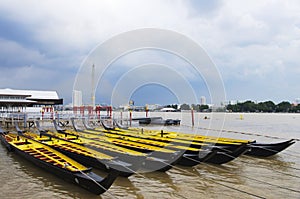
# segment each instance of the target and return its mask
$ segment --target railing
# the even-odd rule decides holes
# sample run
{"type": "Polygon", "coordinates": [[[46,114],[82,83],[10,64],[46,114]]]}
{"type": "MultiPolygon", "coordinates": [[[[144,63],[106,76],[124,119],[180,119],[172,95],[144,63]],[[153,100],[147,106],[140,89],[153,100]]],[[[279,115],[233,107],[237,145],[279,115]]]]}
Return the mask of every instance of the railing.
{"type": "Polygon", "coordinates": [[[78,119],[87,118],[93,121],[99,121],[102,119],[107,119],[108,116],[102,115],[99,119],[99,116],[95,114],[89,115],[89,114],[82,116],[84,115],[78,114],[74,114],[73,111],[58,111],[54,112],[31,112],[23,113],[25,112],[4,113],[0,113],[0,123],[2,123],[2,126],[6,126],[7,128],[11,125],[12,127],[16,121],[19,125],[24,127],[24,128],[33,126],[35,120],[45,121],[45,122],[54,120],[55,119],[58,123],[62,122],[60,123],[69,124],[65,122],[70,120],[72,118],[78,119]]]}

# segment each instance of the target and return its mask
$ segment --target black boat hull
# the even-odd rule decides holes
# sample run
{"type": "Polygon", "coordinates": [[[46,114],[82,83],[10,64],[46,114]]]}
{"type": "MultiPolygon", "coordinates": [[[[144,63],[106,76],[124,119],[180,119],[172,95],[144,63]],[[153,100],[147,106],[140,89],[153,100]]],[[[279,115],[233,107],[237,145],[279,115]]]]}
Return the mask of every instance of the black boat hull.
{"type": "Polygon", "coordinates": [[[241,155],[247,152],[249,149],[247,144],[241,144],[236,150],[232,151],[226,152],[222,150],[218,151],[215,148],[216,153],[209,158],[206,158],[205,160],[201,160],[204,162],[214,164],[224,164],[229,162],[235,159],[241,155]]]}
{"type": "MultiPolygon", "coordinates": [[[[119,160],[127,163],[131,165],[130,166],[126,168],[125,169],[125,170],[120,169],[120,173],[119,175],[123,177],[128,177],[132,175],[138,171],[142,166],[142,164],[146,164],[143,162],[145,162],[146,156],[134,156],[127,154],[119,153],[114,151],[106,150],[102,148],[95,147],[88,144],[83,144],[86,146],[97,151],[101,152],[113,157],[117,157],[118,159],[119,160]]],[[[112,168],[114,168],[113,166],[112,168]]]]}
{"type": "Polygon", "coordinates": [[[119,172],[115,170],[111,171],[106,178],[103,178],[91,172],[91,169],[84,171],[72,172],[62,168],[58,167],[34,157],[23,151],[9,144],[4,137],[0,135],[2,143],[6,146],[9,145],[9,149],[25,159],[31,162],[37,166],[65,180],[66,181],[76,184],[81,187],[93,193],[98,195],[103,193],[107,191],[119,174],[119,172]]]}
{"type": "Polygon", "coordinates": [[[178,165],[190,167],[195,166],[199,164],[207,159],[211,158],[217,152],[213,151],[205,151],[207,150],[196,153],[187,153],[183,154],[182,158],[178,161],[178,165]]]}
{"type": "Polygon", "coordinates": [[[246,155],[261,157],[267,157],[272,156],[282,151],[290,146],[296,142],[292,139],[287,141],[276,143],[267,144],[261,143],[251,143],[249,147],[250,149],[249,151],[244,154],[246,155]]]}
{"type": "Polygon", "coordinates": [[[113,160],[99,160],[99,159],[88,156],[86,156],[72,152],[65,150],[58,148],[60,147],[55,147],[49,146],[51,147],[79,162],[85,165],[91,166],[91,167],[106,171],[110,171],[113,169],[118,170],[119,172],[119,176],[126,177],[128,177],[133,174],[132,169],[129,168],[133,166],[132,165],[126,162],[117,159],[120,159],[118,158],[117,158],[113,160]]]}

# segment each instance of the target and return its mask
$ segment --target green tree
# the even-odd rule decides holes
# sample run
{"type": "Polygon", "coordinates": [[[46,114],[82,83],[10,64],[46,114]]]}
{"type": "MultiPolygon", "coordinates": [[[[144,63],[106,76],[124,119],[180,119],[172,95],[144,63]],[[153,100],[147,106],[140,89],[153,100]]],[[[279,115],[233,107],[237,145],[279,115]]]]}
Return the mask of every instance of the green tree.
{"type": "Polygon", "coordinates": [[[181,110],[190,110],[190,106],[189,105],[184,103],[184,105],[183,103],[180,107],[181,110]]]}
{"type": "Polygon", "coordinates": [[[241,104],[241,111],[244,112],[255,112],[257,111],[257,107],[255,103],[249,100],[241,104]]]}
{"type": "Polygon", "coordinates": [[[295,114],[296,113],[300,113],[300,104],[297,104],[299,105],[293,107],[294,109],[295,114]]]}
{"type": "Polygon", "coordinates": [[[291,109],[291,104],[289,102],[285,101],[282,102],[276,105],[276,107],[275,111],[278,112],[289,112],[291,109]]]}
{"type": "Polygon", "coordinates": [[[198,112],[199,110],[199,106],[201,105],[197,104],[193,104],[192,103],[191,108],[194,108],[192,109],[198,112]]]}
{"type": "Polygon", "coordinates": [[[209,110],[209,106],[207,105],[199,105],[199,110],[200,112],[207,111],[209,110]]]}
{"type": "Polygon", "coordinates": [[[226,107],[228,111],[237,112],[241,112],[240,103],[233,105],[230,104],[226,106],[228,107],[226,107]]]}
{"type": "Polygon", "coordinates": [[[276,104],[275,106],[274,102],[270,101],[265,101],[267,102],[261,102],[257,104],[257,110],[260,112],[274,112],[275,110],[276,104]]]}
{"type": "Polygon", "coordinates": [[[178,109],[178,105],[176,104],[172,104],[172,106],[171,107],[177,110],[178,109]]]}

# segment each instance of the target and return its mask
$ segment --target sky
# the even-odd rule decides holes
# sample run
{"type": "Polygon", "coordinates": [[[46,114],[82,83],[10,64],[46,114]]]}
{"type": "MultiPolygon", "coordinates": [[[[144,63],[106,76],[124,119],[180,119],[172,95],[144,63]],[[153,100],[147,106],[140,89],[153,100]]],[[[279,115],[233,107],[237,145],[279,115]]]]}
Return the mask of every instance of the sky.
{"type": "MultiPolygon", "coordinates": [[[[48,1],[27,0],[29,1],[0,0],[0,88],[47,90],[56,90],[66,105],[72,101],[72,91],[76,75],[85,59],[96,46],[116,35],[129,31],[142,28],[155,28],[171,30],[189,37],[203,48],[217,68],[222,78],[226,95],[226,100],[245,100],[262,101],[271,100],[277,103],[287,100],[291,102],[300,97],[300,61],[299,57],[300,47],[300,2],[296,0],[253,0],[249,1],[227,0],[153,0],[149,1],[143,0],[120,0],[48,1]]],[[[142,86],[136,89],[132,96],[137,104],[166,103],[176,103],[176,93],[172,93],[169,88],[163,87],[157,88],[156,84],[142,86]]],[[[113,64],[106,76],[106,82],[114,82],[117,77],[112,76],[121,72],[118,66],[142,64],[142,60],[147,56],[150,62],[175,64],[180,65],[176,58],[157,52],[142,52],[143,56],[128,56],[113,64]]],[[[200,96],[206,96],[208,103],[210,96],[203,79],[190,78],[189,73],[192,71],[181,72],[190,82],[200,102],[200,96]]],[[[100,81],[96,93],[97,103],[111,103],[105,93],[111,93],[104,89],[112,89],[111,86],[103,86],[104,82],[100,81]]]]}

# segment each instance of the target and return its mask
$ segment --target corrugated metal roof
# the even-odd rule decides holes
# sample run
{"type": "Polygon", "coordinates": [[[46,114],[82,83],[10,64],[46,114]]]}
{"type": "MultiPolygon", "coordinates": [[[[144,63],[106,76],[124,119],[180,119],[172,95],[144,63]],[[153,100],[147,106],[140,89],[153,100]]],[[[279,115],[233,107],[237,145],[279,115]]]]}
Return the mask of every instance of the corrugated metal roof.
{"type": "Polygon", "coordinates": [[[27,97],[27,99],[59,99],[59,97],[56,91],[46,91],[28,90],[16,90],[7,88],[5,89],[0,89],[0,95],[22,95],[26,96],[31,95],[30,97],[27,97]]]}
{"type": "Polygon", "coordinates": [[[3,100],[5,99],[0,99],[0,103],[34,103],[37,101],[22,99],[7,99],[3,100]]]}

